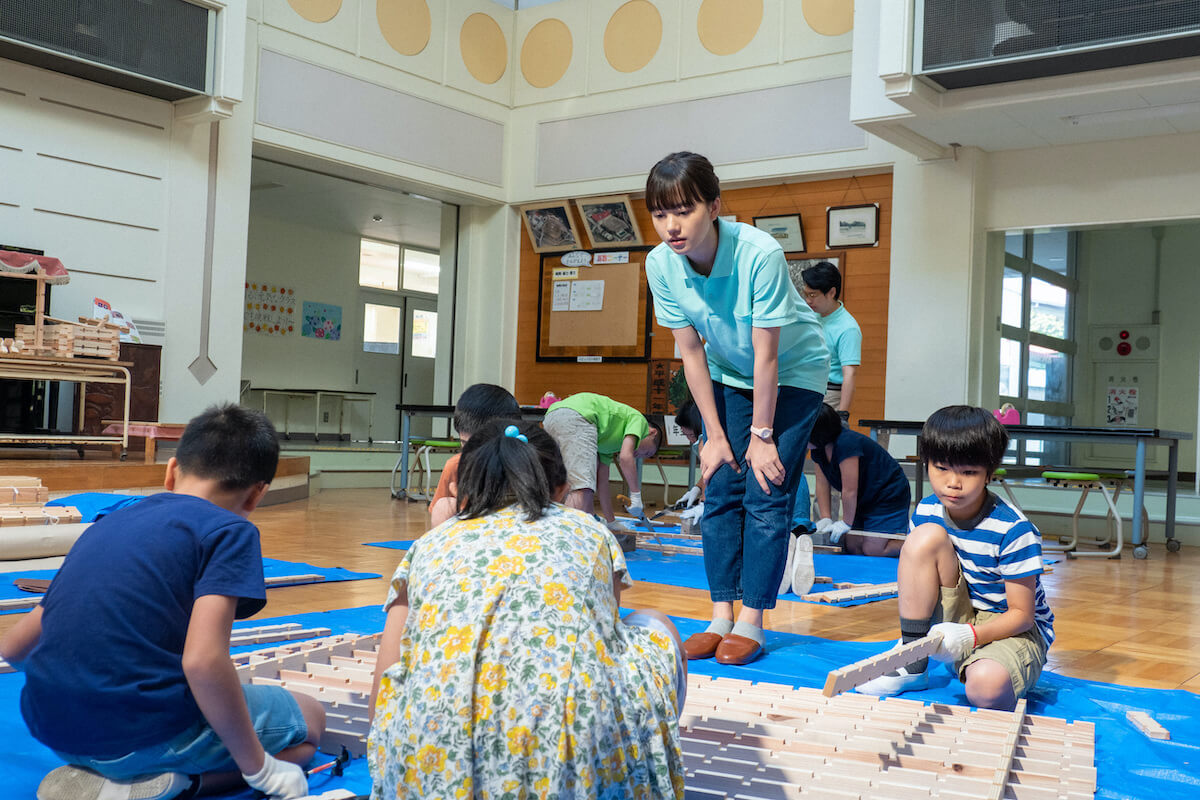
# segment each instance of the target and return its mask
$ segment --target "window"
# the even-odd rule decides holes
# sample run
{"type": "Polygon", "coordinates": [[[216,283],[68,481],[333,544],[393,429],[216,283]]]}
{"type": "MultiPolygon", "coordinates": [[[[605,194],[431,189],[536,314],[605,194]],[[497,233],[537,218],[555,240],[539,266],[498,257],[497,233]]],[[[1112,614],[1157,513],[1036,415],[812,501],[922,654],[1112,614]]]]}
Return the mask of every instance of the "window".
{"type": "Polygon", "coordinates": [[[412,357],[429,358],[436,358],[437,332],[437,312],[414,309],[413,313],[411,343],[411,353],[412,357]]]}
{"type": "Polygon", "coordinates": [[[360,246],[359,286],[394,291],[399,288],[400,245],[361,238],[360,246]]]}
{"type": "MultiPolygon", "coordinates": [[[[1074,303],[1078,288],[1074,275],[1075,237],[1068,231],[1022,231],[1005,234],[1005,263],[1002,275],[998,390],[1000,403],[1012,403],[1020,412],[1023,423],[1033,425],[1068,425],[1074,416],[1074,406],[1071,394],[1071,374],[1076,348],[1072,331],[1074,303]]],[[[1069,444],[1040,440],[1024,440],[1011,443],[1008,462],[1040,466],[1070,463],[1069,444]]]]}
{"type": "Polygon", "coordinates": [[[399,354],[401,307],[369,303],[364,306],[364,333],[363,350],[367,352],[391,354],[399,354]]]}
{"type": "Polygon", "coordinates": [[[407,291],[412,291],[437,294],[439,289],[440,269],[440,254],[405,247],[403,251],[403,288],[407,291]]]}

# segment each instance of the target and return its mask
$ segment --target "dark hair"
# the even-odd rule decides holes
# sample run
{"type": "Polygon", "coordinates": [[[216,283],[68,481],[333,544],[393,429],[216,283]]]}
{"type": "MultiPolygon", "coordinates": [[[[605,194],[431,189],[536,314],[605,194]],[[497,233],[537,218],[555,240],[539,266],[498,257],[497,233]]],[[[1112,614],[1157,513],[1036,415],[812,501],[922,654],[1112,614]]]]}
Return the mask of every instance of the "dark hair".
{"type": "Polygon", "coordinates": [[[837,267],[828,261],[823,261],[804,269],[801,274],[802,281],[808,287],[826,294],[831,288],[836,290],[835,299],[839,299],[842,291],[842,276],[837,267]]]}
{"type": "Polygon", "coordinates": [[[520,408],[515,398],[509,391],[498,385],[483,383],[476,383],[463,391],[455,405],[453,420],[454,427],[459,435],[473,436],[488,421],[499,418],[519,418],[521,413],[520,408]]]}
{"type": "Polygon", "coordinates": [[[553,500],[553,491],[567,483],[567,474],[559,448],[551,436],[537,424],[504,420],[494,420],[487,423],[469,439],[463,448],[458,480],[459,516],[469,519],[481,517],[515,504],[520,505],[525,512],[527,522],[539,519],[553,500]],[[514,426],[527,441],[505,434],[509,426],[514,426]]]}
{"type": "Polygon", "coordinates": [[[647,178],[645,196],[646,207],[652,212],[689,205],[711,203],[720,196],[720,186],[712,165],[704,156],[684,151],[669,154],[654,165],[647,178]]]}
{"type": "Polygon", "coordinates": [[[212,406],[189,421],[182,435],[175,455],[180,471],[195,477],[219,480],[222,490],[238,490],[249,488],[259,483],[271,483],[278,465],[279,445],[275,428],[263,412],[232,404],[212,406]]]}
{"type": "Polygon", "coordinates": [[[702,417],[694,400],[689,396],[678,408],[676,412],[676,423],[679,427],[688,429],[698,436],[703,432],[703,424],[702,417]]]}
{"type": "Polygon", "coordinates": [[[928,418],[918,438],[918,455],[924,469],[933,461],[953,466],[980,466],[985,468],[990,476],[1002,462],[1009,440],[1008,433],[991,412],[979,407],[956,405],[941,408],[928,418]]]}
{"type": "Polygon", "coordinates": [[[810,443],[819,447],[823,447],[837,440],[844,429],[841,418],[833,407],[826,403],[822,403],[814,423],[809,439],[810,443]]]}
{"type": "Polygon", "coordinates": [[[656,451],[666,444],[666,431],[664,415],[655,413],[645,415],[645,416],[651,432],[657,431],[656,451]]]}

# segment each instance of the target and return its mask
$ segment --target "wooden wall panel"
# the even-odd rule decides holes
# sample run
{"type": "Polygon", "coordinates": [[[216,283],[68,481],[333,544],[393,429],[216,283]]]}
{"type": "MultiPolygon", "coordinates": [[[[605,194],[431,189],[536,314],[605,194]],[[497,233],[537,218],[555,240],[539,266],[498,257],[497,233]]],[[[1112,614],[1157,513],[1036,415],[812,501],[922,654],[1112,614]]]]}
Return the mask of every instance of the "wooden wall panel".
{"type": "MultiPolygon", "coordinates": [[[[739,221],[752,224],[754,217],[800,213],[808,252],[825,252],[826,209],[831,206],[880,203],[879,246],[870,248],[846,248],[844,271],[847,307],[863,328],[863,361],[850,419],[883,418],[886,369],[892,175],[886,174],[850,178],[791,183],[727,190],[722,195],[723,214],[735,214],[739,221]]],[[[521,403],[536,403],[548,389],[561,397],[580,391],[598,392],[643,409],[646,401],[648,364],[638,363],[612,363],[590,364],[536,362],[536,350],[539,255],[533,251],[526,235],[522,239],[515,393],[521,403]]],[[[674,346],[670,331],[652,323],[651,358],[673,358],[674,346]]],[[[640,199],[633,200],[638,224],[648,245],[657,243],[652,222],[640,199]]]]}

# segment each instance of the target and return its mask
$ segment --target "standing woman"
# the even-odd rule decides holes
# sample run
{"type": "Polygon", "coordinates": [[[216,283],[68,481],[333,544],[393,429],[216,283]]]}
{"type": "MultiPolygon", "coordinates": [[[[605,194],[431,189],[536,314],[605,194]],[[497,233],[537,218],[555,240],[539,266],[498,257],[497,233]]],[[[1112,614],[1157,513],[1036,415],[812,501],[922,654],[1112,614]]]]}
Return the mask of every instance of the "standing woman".
{"type": "Polygon", "coordinates": [[[722,220],[719,182],[709,161],[701,155],[678,151],[655,164],[646,182],[646,202],[661,242],[649,255],[645,266],[659,324],[671,329],[682,357],[687,383],[702,417],[707,441],[701,452],[702,480],[707,482],[702,531],[705,565],[713,606],[711,626],[684,642],[689,659],[716,657],[721,664],[747,664],[758,656],[763,646],[763,611],[774,607],[786,564],[794,499],[808,440],[827,382],[829,357],[817,315],[804,303],[790,279],[782,248],[770,235],[751,226],[722,220]],[[735,624],[733,602],[743,602],[735,624]]]}

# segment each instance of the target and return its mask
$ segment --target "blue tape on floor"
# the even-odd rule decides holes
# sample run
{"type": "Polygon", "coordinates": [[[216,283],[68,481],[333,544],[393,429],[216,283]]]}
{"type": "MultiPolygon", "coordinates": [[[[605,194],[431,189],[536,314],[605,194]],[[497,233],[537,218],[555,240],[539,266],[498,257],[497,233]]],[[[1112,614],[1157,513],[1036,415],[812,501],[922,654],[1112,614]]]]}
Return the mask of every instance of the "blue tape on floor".
{"type": "MultiPolygon", "coordinates": [[[[327,582],[332,582],[379,578],[382,575],[376,573],[356,572],[337,567],[322,567],[300,562],[291,562],[263,557],[264,577],[268,578],[297,575],[321,574],[327,582]]],[[[19,590],[12,582],[18,578],[33,579],[52,579],[58,570],[33,570],[0,574],[0,599],[31,598],[37,595],[19,590]]],[[[24,613],[30,609],[18,609],[19,610],[0,611],[0,613],[24,613]]],[[[274,586],[296,585],[293,583],[281,583],[274,586]]]]}
{"type": "MultiPolygon", "coordinates": [[[[1096,745],[1095,756],[1099,786],[1096,797],[1105,800],[1152,798],[1159,800],[1192,800],[1200,795],[1200,696],[1186,691],[1131,688],[1044,673],[1028,698],[1028,714],[1095,723],[1096,745]],[[1124,718],[1127,710],[1145,710],[1171,732],[1172,741],[1149,740],[1124,718]]],[[[750,665],[739,667],[722,666],[711,660],[688,662],[693,673],[813,688],[823,687],[828,671],[886,650],[892,643],[839,642],[809,636],[766,631],[766,654],[750,665]]],[[[41,778],[61,762],[29,735],[17,709],[23,675],[0,675],[0,730],[6,731],[4,749],[0,753],[0,784],[5,797],[32,797],[41,778]]],[[[327,627],[334,633],[374,633],[383,629],[384,615],[380,605],[238,622],[235,628],[290,622],[309,627],[327,627]]],[[[310,792],[316,795],[339,787],[365,795],[371,790],[365,757],[351,761],[341,779],[322,773],[310,781],[310,792]]],[[[936,665],[931,689],[902,695],[908,699],[966,705],[963,686],[942,667],[936,665]]],[[[705,628],[703,621],[675,617],[675,622],[684,638],[705,628]]],[[[252,793],[247,790],[220,797],[252,800],[252,793]]],[[[314,765],[331,760],[320,753],[314,765]]]]}

